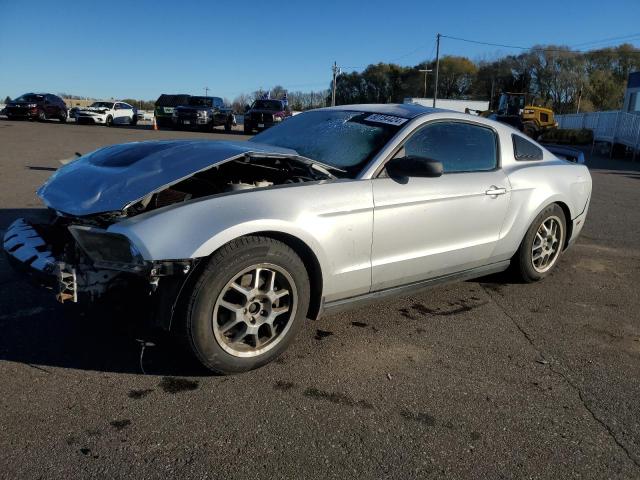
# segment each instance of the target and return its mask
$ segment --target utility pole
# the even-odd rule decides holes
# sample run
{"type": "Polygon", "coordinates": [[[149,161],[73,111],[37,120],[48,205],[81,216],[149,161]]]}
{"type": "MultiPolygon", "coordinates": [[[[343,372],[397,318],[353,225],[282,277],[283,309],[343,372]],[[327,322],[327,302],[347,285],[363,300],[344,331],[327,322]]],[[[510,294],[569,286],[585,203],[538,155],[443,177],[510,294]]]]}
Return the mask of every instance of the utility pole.
{"type": "Polygon", "coordinates": [[[435,77],[434,92],[433,105],[434,109],[436,107],[436,103],[438,88],[439,66],[439,59],[440,41],[441,35],[442,34],[438,33],[436,39],[437,44],[436,53],[436,64],[435,77]]]}
{"type": "Polygon", "coordinates": [[[582,94],[582,86],[580,86],[578,94],[577,105],[576,114],[578,114],[580,110],[580,105],[582,94]]]}
{"type": "Polygon", "coordinates": [[[332,95],[331,106],[335,106],[336,90],[336,83],[337,77],[341,72],[340,68],[337,65],[335,61],[332,67],[333,80],[332,83],[332,95]]]}
{"type": "Polygon", "coordinates": [[[205,93],[205,97],[208,97],[208,93],[209,87],[204,87],[205,93]]]}
{"type": "Polygon", "coordinates": [[[433,71],[432,69],[420,69],[419,72],[424,72],[424,93],[423,98],[427,98],[427,74],[433,71]]]}

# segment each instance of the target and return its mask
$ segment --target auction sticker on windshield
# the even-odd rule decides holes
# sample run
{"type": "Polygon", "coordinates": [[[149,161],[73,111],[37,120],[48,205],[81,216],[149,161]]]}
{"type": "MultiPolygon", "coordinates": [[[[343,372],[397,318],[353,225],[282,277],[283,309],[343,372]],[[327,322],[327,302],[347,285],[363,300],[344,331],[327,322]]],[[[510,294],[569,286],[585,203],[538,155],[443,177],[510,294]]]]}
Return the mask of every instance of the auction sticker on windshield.
{"type": "Polygon", "coordinates": [[[408,121],[408,119],[400,117],[393,116],[380,114],[371,114],[363,120],[367,121],[381,123],[389,124],[398,126],[408,121]]]}

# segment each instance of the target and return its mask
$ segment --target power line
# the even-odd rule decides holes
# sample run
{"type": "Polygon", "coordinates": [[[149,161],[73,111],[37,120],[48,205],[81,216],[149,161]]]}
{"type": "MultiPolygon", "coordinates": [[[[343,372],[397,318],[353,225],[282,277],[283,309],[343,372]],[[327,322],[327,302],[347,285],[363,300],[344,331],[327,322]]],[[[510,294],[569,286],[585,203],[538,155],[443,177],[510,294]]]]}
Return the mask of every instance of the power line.
{"type": "MultiPolygon", "coordinates": [[[[591,50],[574,50],[554,48],[534,47],[530,47],[511,45],[488,42],[457,37],[442,34],[441,37],[464,42],[483,45],[500,47],[505,48],[518,49],[526,51],[541,51],[546,52],[586,54],[584,53],[596,53],[603,49],[603,48],[591,50]]],[[[634,53],[632,54],[640,53],[640,50],[634,50],[626,53],[634,53]]]]}
{"type": "Polygon", "coordinates": [[[585,42],[572,45],[572,47],[581,47],[594,44],[610,42],[611,41],[617,41],[629,39],[633,39],[635,37],[640,37],[640,33],[634,33],[636,34],[631,34],[623,36],[614,37],[610,37],[605,39],[594,41],[585,42]]]}

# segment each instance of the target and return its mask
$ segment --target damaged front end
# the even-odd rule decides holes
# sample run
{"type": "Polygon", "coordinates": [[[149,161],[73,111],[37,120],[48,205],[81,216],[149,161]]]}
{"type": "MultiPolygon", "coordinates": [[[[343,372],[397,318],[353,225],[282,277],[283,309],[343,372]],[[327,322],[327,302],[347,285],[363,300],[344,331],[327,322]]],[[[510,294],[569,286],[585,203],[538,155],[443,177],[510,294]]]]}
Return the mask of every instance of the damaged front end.
{"type": "Polygon", "coordinates": [[[197,260],[145,261],[135,247],[125,236],[108,232],[102,228],[85,224],[92,220],[85,219],[82,224],[77,220],[57,215],[50,223],[30,223],[20,218],[10,225],[3,238],[3,247],[13,266],[28,273],[37,284],[52,290],[58,302],[91,303],[109,296],[118,300],[128,298],[135,299],[152,296],[157,292],[161,277],[176,276],[183,282],[197,260]]]}
{"type": "MultiPolygon", "coordinates": [[[[179,208],[180,204],[218,195],[236,195],[248,190],[298,184],[335,178],[324,166],[299,157],[295,151],[245,142],[144,142],[107,147],[83,156],[61,168],[39,189],[38,193],[53,215],[49,222],[33,223],[20,219],[11,224],[4,236],[3,247],[13,265],[29,272],[38,283],[53,290],[59,302],[93,303],[100,299],[113,298],[119,303],[129,300],[139,304],[142,299],[151,299],[153,308],[150,312],[161,326],[169,328],[181,290],[201,259],[197,258],[157,258],[127,236],[116,232],[118,226],[129,221],[144,222],[145,215],[153,215],[153,211],[164,208],[179,208]]],[[[169,224],[166,235],[174,235],[169,224]]]]}

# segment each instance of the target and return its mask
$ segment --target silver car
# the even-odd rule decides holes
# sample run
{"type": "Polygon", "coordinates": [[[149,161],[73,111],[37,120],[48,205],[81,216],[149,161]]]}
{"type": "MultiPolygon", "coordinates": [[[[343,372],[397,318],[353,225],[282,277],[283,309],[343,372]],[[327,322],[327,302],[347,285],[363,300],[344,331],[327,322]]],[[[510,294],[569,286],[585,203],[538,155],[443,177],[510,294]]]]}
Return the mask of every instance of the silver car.
{"type": "Polygon", "coordinates": [[[49,224],[32,224],[22,218],[13,223],[4,235],[4,249],[15,263],[27,265],[40,281],[54,287],[60,301],[122,301],[125,295],[137,302],[148,301],[152,321],[181,335],[197,359],[210,370],[226,374],[256,368],[276,358],[290,344],[306,318],[439,283],[472,278],[510,269],[525,282],[539,281],[553,269],[565,248],[575,241],[585,222],[592,186],[588,169],[579,163],[565,160],[508,126],[487,119],[414,105],[352,105],[316,110],[300,114],[246,142],[184,140],[131,143],[106,147],[85,155],[58,170],[37,192],[53,215],[49,224]]]}

